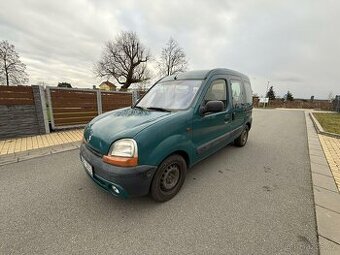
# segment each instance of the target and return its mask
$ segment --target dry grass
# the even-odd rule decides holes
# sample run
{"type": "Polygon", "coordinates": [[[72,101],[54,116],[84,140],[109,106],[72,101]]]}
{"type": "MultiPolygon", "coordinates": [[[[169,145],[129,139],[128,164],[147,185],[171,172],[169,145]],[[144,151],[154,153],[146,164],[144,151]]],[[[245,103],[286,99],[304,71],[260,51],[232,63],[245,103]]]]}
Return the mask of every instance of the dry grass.
{"type": "Polygon", "coordinates": [[[337,134],[340,134],[340,113],[313,113],[313,114],[325,131],[337,134]]]}

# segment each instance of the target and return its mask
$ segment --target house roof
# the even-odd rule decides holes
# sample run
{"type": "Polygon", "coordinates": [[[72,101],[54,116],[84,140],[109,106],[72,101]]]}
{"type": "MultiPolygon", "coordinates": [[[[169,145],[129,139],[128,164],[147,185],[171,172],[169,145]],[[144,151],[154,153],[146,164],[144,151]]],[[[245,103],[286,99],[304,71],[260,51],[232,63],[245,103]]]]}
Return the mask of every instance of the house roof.
{"type": "Polygon", "coordinates": [[[108,86],[111,88],[116,88],[117,86],[109,81],[103,81],[99,86],[99,87],[103,85],[107,85],[108,86]]]}

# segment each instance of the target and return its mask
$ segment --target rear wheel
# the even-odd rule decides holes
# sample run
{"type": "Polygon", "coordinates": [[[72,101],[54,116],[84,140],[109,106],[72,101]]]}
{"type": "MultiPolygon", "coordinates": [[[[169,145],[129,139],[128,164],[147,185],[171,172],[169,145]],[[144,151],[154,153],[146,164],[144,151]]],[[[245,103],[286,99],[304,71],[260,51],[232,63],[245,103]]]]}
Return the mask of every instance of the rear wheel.
{"type": "Polygon", "coordinates": [[[239,147],[242,147],[247,143],[249,131],[249,127],[247,126],[246,126],[239,137],[234,140],[234,144],[239,147]]]}
{"type": "Polygon", "coordinates": [[[182,186],[184,182],[187,169],[186,161],[181,156],[176,154],[170,156],[161,163],[156,172],[151,185],[151,195],[153,199],[159,202],[163,202],[169,200],[175,196],[178,192],[182,186]]]}

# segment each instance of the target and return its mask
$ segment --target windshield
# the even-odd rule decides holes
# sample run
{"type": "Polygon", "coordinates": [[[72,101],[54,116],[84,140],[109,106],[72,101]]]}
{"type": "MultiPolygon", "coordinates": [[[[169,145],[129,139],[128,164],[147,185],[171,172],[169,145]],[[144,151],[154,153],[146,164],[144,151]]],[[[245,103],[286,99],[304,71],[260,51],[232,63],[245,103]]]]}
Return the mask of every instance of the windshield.
{"type": "Polygon", "coordinates": [[[172,81],[167,81],[158,83],[154,86],[148,92],[139,102],[136,106],[144,108],[155,108],[169,110],[182,110],[188,108],[192,102],[202,82],[201,80],[174,80],[172,81]]]}

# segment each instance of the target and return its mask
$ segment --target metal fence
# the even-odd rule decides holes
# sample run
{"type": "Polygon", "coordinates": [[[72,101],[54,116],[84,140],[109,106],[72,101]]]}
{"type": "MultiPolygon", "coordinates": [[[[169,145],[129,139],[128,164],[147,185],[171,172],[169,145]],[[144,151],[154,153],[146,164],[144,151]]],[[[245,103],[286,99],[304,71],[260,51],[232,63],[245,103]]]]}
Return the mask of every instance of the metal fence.
{"type": "Polygon", "coordinates": [[[334,100],[333,102],[334,108],[334,109],[336,112],[340,112],[340,95],[337,95],[334,100]]]}

